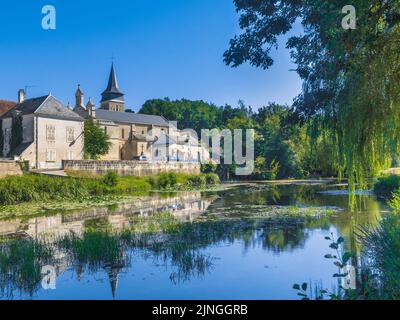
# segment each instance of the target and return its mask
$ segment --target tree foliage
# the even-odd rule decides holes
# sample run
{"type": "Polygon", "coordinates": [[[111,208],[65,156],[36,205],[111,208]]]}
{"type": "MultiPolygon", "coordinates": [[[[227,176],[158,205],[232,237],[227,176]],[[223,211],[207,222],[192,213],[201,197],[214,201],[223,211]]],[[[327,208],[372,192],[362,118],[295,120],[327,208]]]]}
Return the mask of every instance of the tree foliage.
{"type": "Polygon", "coordinates": [[[84,153],[86,157],[93,159],[98,159],[98,157],[104,155],[108,153],[111,146],[111,143],[107,134],[100,126],[97,121],[90,118],[85,121],[84,128],[84,153]]]}
{"type": "MultiPolygon", "coordinates": [[[[200,101],[180,100],[174,101],[167,98],[161,100],[148,100],[139,112],[163,116],[169,120],[178,120],[179,129],[191,128],[196,130],[200,135],[200,129],[255,129],[255,172],[252,178],[263,179],[269,179],[307,176],[311,174],[336,175],[337,171],[333,162],[334,157],[327,157],[327,152],[320,140],[312,145],[307,135],[309,128],[309,123],[300,124],[293,120],[297,116],[291,108],[272,103],[255,111],[240,100],[237,107],[227,105],[218,107],[218,106],[200,101]],[[318,168],[323,165],[323,169],[318,168]]],[[[217,172],[222,179],[240,178],[235,176],[236,163],[226,164],[222,163],[215,168],[212,168],[212,172],[217,172]]],[[[204,172],[211,172],[209,165],[203,166],[204,172]]]]}
{"type": "Polygon", "coordinates": [[[357,25],[355,30],[345,30],[341,24],[344,14],[340,11],[347,3],[341,0],[259,0],[255,1],[233,0],[240,15],[240,27],[244,32],[230,41],[230,47],[224,54],[225,63],[235,66],[248,62],[257,67],[268,68],[274,63],[270,51],[277,46],[279,36],[288,33],[299,20],[305,30],[302,35],[289,37],[286,45],[291,51],[291,55],[297,66],[297,71],[303,82],[303,91],[295,100],[294,105],[298,118],[303,121],[317,121],[311,137],[324,139],[335,147],[339,169],[346,172],[352,187],[356,181],[362,183],[365,177],[372,175],[380,168],[389,164],[393,154],[397,153],[399,144],[400,106],[400,5],[399,0],[356,0],[351,3],[356,8],[357,25]]]}
{"type": "Polygon", "coordinates": [[[11,153],[22,143],[23,139],[23,127],[22,120],[23,122],[22,116],[18,115],[14,115],[12,118],[11,138],[10,147],[10,153],[11,153]]]}

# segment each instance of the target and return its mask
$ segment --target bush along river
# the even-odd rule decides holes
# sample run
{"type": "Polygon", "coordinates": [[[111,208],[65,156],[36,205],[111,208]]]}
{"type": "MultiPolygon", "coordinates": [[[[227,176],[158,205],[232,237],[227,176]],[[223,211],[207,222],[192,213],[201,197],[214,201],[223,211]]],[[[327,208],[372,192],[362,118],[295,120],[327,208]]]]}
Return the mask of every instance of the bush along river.
{"type": "Polygon", "coordinates": [[[69,212],[50,211],[46,214],[0,221],[0,299],[299,299],[298,292],[292,288],[295,283],[307,282],[310,288],[326,288],[333,291],[338,288],[340,279],[332,277],[339,269],[323,257],[331,251],[327,237],[344,238],[345,249],[357,250],[357,242],[353,235],[354,226],[373,225],[390,210],[368,192],[360,192],[357,198],[357,210],[351,213],[348,207],[349,201],[346,186],[332,182],[305,181],[286,183],[250,183],[216,191],[202,192],[155,193],[132,202],[69,212]]]}

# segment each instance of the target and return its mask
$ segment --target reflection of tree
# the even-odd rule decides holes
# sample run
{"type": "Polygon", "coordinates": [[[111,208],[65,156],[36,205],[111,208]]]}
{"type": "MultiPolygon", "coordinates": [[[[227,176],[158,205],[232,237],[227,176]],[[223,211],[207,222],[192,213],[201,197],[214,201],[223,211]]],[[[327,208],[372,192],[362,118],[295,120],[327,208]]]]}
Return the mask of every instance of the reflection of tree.
{"type": "Polygon", "coordinates": [[[19,240],[13,240],[7,243],[2,243],[0,246],[0,297],[13,298],[15,288],[16,289],[21,292],[25,292],[31,296],[39,289],[42,277],[41,272],[41,267],[50,264],[54,261],[54,253],[51,247],[46,243],[42,241],[34,241],[21,239],[19,240]]]}
{"type": "Polygon", "coordinates": [[[281,226],[271,228],[269,227],[264,228],[261,236],[263,243],[263,247],[274,252],[278,253],[294,249],[294,248],[303,247],[307,238],[307,234],[305,229],[301,226],[296,224],[286,224],[281,226]]]}
{"type": "Polygon", "coordinates": [[[40,270],[43,265],[57,266],[58,270],[72,267],[79,279],[85,271],[92,274],[102,270],[108,273],[113,296],[115,296],[118,284],[118,273],[132,265],[132,255],[134,251],[140,252],[145,259],[153,259],[164,262],[166,266],[171,266],[170,280],[174,283],[181,283],[195,277],[201,277],[211,270],[214,258],[207,254],[204,250],[211,245],[223,242],[232,243],[236,241],[242,241],[245,249],[255,245],[260,245],[267,250],[282,251],[287,246],[292,247],[300,245],[305,236],[302,228],[296,228],[294,224],[285,223],[282,227],[277,224],[271,225],[271,221],[247,219],[249,220],[222,220],[180,224],[174,227],[165,222],[161,223],[161,229],[156,229],[152,224],[146,233],[142,227],[140,233],[127,230],[120,232],[112,232],[109,228],[94,230],[94,226],[103,225],[102,221],[93,222],[82,235],[72,233],[51,241],[29,239],[17,240],[2,245],[0,257],[1,286],[3,295],[17,291],[31,295],[40,288],[41,277],[40,270]]]}

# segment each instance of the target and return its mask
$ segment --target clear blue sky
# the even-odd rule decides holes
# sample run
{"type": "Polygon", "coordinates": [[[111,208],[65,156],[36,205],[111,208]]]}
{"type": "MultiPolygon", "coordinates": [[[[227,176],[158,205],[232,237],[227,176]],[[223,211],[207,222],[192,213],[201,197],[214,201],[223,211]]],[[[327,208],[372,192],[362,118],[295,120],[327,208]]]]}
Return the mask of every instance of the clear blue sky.
{"type": "Polygon", "coordinates": [[[112,57],[114,55],[120,87],[126,95],[127,106],[137,110],[147,99],[169,97],[173,99],[200,99],[222,105],[226,103],[236,105],[239,98],[256,108],[272,101],[289,104],[300,91],[301,83],[291,64],[289,54],[283,45],[274,55],[276,59],[273,67],[266,71],[246,65],[234,69],[224,65],[222,56],[231,38],[239,32],[238,19],[232,0],[99,0],[95,1],[55,0],[14,0],[2,5],[0,13],[0,51],[1,58],[0,99],[16,99],[17,90],[27,85],[34,85],[28,91],[28,96],[32,97],[51,93],[65,103],[73,103],[76,87],[79,82],[85,93],[85,98],[92,97],[97,106],[101,92],[105,89],[112,57]],[[42,7],[47,4],[53,4],[57,10],[57,30],[47,32],[41,28],[42,7]]]}

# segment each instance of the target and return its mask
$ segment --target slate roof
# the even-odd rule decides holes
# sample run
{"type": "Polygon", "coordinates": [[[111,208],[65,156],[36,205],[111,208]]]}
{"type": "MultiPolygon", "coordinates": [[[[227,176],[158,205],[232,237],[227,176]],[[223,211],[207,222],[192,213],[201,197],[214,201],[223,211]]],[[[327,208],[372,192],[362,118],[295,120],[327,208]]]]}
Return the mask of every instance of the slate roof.
{"type": "Polygon", "coordinates": [[[17,103],[12,101],[2,100],[0,100],[0,117],[1,117],[7,113],[9,111],[16,106],[17,103]]]}
{"type": "Polygon", "coordinates": [[[23,102],[18,104],[11,110],[4,115],[4,117],[8,117],[12,116],[13,112],[18,111],[23,115],[30,114],[35,114],[40,115],[46,117],[56,118],[68,120],[72,120],[83,121],[84,119],[74,112],[65,106],[59,101],[51,95],[39,97],[38,98],[28,99],[23,102]]]}
{"type": "Polygon", "coordinates": [[[169,125],[167,120],[160,116],[154,115],[140,114],[125,112],[116,112],[100,109],[96,109],[96,117],[98,120],[102,120],[122,123],[137,124],[154,125],[163,126],[167,127],[169,125]]]}
{"type": "Polygon", "coordinates": [[[11,157],[18,156],[22,154],[33,142],[29,142],[25,143],[22,143],[14,149],[11,153],[11,157]]]}
{"type": "Polygon", "coordinates": [[[124,95],[120,90],[119,88],[115,70],[114,64],[112,64],[108,84],[106,89],[102,94],[102,98],[101,102],[107,101],[114,100],[124,101],[124,95]]]}

